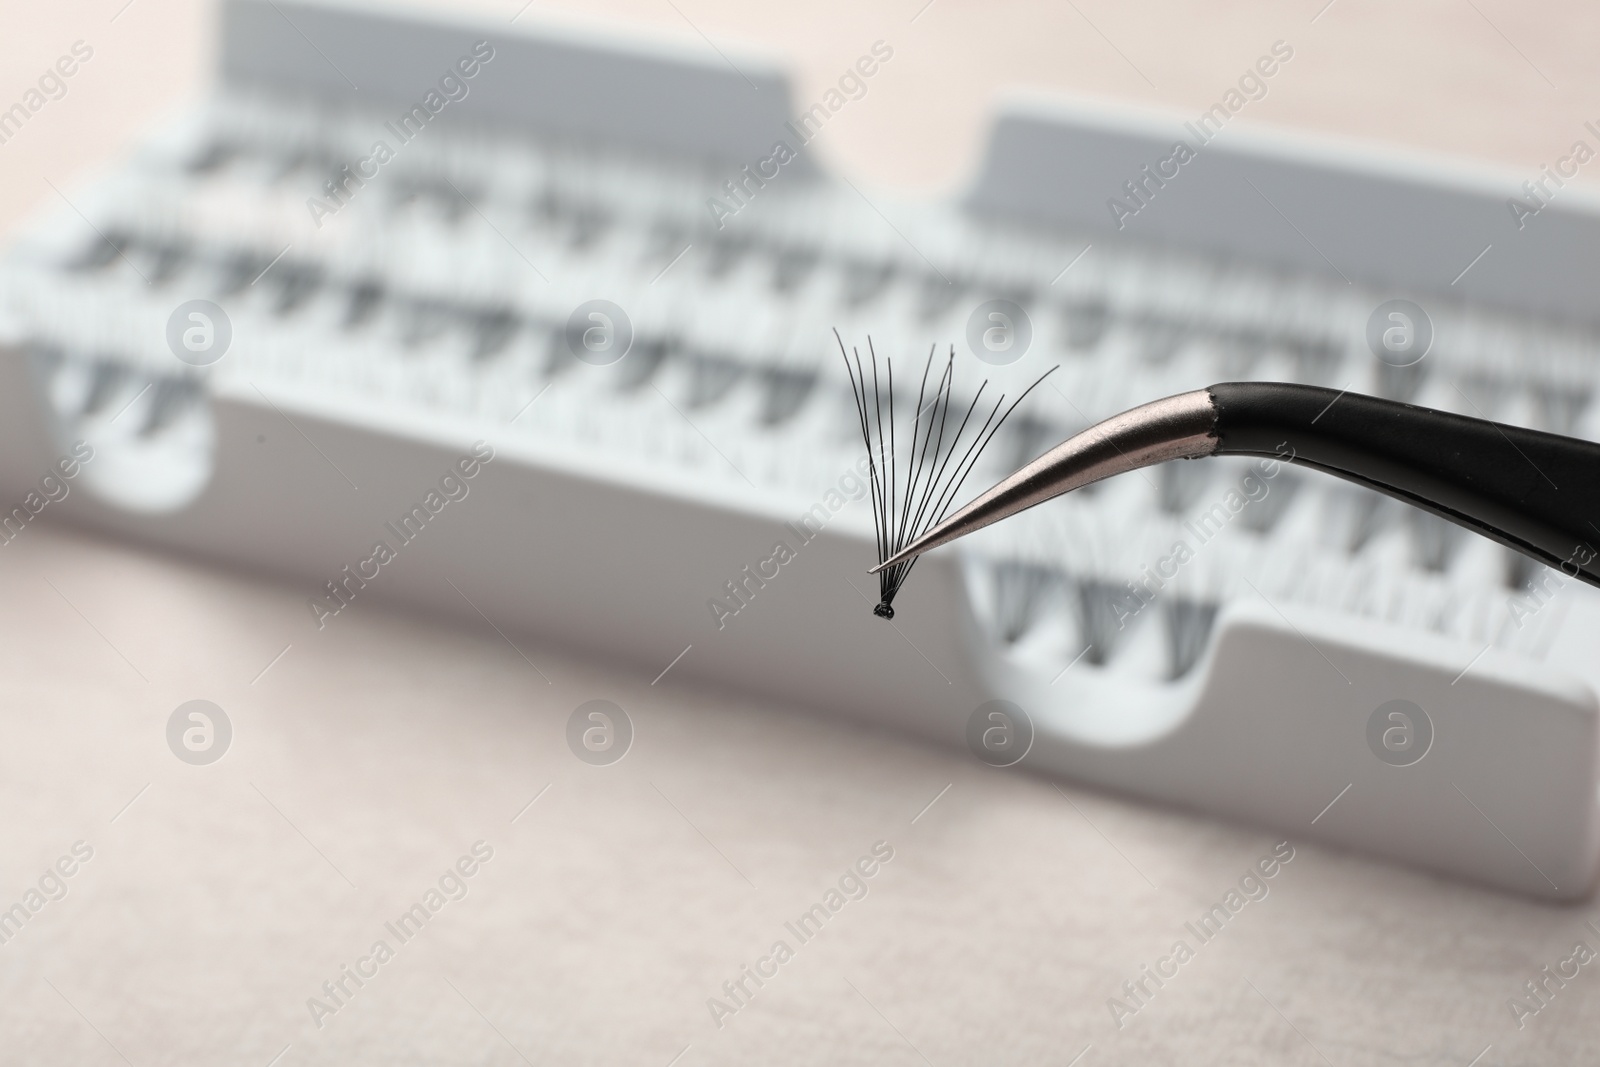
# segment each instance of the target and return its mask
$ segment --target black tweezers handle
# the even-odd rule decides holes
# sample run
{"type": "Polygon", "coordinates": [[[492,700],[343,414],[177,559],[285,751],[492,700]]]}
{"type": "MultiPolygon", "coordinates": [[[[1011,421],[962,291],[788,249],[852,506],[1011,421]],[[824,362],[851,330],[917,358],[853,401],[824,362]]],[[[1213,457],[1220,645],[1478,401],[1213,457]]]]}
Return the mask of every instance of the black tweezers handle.
{"type": "Polygon", "coordinates": [[[1600,444],[1377,398],[1318,387],[1276,383],[1224,383],[1209,388],[1216,411],[1217,453],[1269,456],[1327,472],[1374,489],[1455,522],[1592,585],[1600,586],[1600,562],[1595,545],[1600,543],[1600,444]]]}

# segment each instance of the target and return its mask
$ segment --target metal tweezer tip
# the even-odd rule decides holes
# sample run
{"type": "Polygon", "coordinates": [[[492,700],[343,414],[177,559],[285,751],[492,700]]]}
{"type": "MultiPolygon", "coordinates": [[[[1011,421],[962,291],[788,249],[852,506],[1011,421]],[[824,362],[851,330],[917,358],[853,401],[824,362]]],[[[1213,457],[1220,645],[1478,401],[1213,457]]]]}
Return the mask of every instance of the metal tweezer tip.
{"type": "Polygon", "coordinates": [[[867,572],[871,575],[907,562],[928,551],[1057,496],[1111,476],[1172,459],[1205,457],[1215,453],[1219,442],[1214,433],[1216,410],[1209,390],[1198,390],[1155,401],[1113,416],[1073,436],[1009,476],[867,572]]]}

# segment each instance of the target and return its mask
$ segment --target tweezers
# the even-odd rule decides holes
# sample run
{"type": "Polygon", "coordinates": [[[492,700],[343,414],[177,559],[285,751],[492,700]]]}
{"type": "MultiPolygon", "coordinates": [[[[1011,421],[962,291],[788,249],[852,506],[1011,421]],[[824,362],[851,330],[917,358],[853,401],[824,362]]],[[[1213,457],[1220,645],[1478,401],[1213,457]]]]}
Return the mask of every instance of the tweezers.
{"type": "Polygon", "coordinates": [[[1125,411],[1078,433],[1009,476],[871,570],[874,574],[1050,499],[1106,478],[1168,460],[1233,455],[1269,457],[1325,472],[1384,493],[1469,529],[1589,584],[1600,585],[1600,444],[1375,397],[1305,385],[1256,382],[1219,384],[1166,398],[1125,411]]]}

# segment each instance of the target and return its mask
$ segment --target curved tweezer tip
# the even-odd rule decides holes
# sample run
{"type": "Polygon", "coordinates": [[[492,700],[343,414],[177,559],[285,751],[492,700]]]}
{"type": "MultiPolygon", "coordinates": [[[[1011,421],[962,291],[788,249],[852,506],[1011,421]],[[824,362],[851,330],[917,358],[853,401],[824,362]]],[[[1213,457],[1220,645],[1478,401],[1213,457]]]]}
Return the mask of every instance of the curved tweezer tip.
{"type": "Polygon", "coordinates": [[[1216,451],[1218,441],[1214,433],[1216,413],[1209,391],[1201,390],[1174,396],[1129,410],[1086,429],[1013,473],[919,538],[868,570],[873,575],[1061,494],[1114,475],[1170,459],[1203,457],[1216,451]]]}

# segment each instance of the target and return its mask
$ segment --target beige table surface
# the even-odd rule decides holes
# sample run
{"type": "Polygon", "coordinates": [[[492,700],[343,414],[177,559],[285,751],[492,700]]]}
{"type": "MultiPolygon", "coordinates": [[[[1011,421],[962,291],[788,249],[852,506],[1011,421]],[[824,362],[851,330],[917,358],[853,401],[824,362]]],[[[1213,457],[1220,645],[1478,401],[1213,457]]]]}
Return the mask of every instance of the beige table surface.
{"type": "MultiPolygon", "coordinates": [[[[0,953],[0,1063],[112,1065],[932,1063],[1460,1065],[1592,1063],[1600,1059],[1600,966],[1588,966],[1519,1030],[1506,1001],[1582,939],[1599,948],[1596,908],[1542,906],[1303,844],[1269,886],[1118,1030],[1106,1003],[1187,931],[1276,842],[1263,834],[1055,785],[791,707],[636,673],[523,639],[548,683],[497,635],[359,607],[315,642],[304,641],[302,590],[39,524],[0,551],[0,910],[10,906],[79,840],[94,853],[0,953]],[[494,851],[453,900],[318,1029],[306,1003],[375,941],[477,841],[494,851]],[[638,726],[634,751],[611,768],[579,764],[562,735],[571,709],[596,696],[622,703],[638,726]],[[167,751],[163,728],[176,705],[198,697],[226,708],[237,735],[221,763],[192,768],[167,751]],[[802,945],[786,928],[880,840],[894,855],[815,939],[802,945]],[[796,952],[738,1013],[714,1024],[706,1003],[781,938],[796,952]]],[[[823,146],[843,169],[883,183],[950,188],[971,164],[990,91],[1019,81],[1198,111],[1276,38],[1294,41],[1298,60],[1253,118],[1496,161],[1531,175],[1600,110],[1600,69],[1591,61],[1600,9],[1481,0],[1393,5],[1357,2],[1159,5],[970,3],[747,5],[682,0],[584,4],[584,17],[761,44],[793,59],[801,99],[813,95],[875,38],[896,43],[895,76],[827,131],[823,146]]],[[[115,156],[150,118],[203,84],[212,12],[191,1],[8,4],[0,17],[0,104],[11,100],[77,38],[93,42],[95,60],[0,153],[0,222],[10,223],[85,168],[115,156]]],[[[520,3],[474,4],[508,20],[520,3]]]]}

